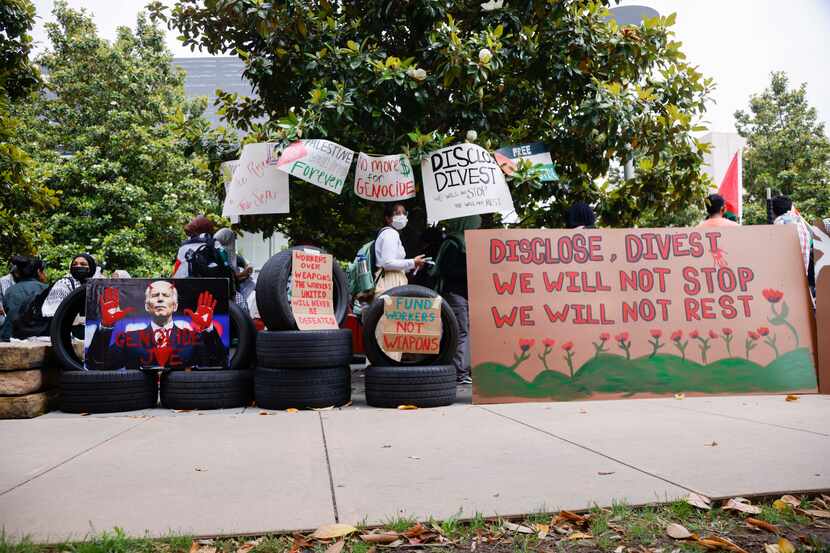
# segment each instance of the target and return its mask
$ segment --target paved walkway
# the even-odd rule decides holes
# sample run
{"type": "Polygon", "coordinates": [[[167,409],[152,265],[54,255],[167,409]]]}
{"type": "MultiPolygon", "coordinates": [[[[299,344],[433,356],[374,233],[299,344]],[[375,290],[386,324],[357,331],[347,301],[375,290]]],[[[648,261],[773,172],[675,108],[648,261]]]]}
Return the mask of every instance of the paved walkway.
{"type": "Polygon", "coordinates": [[[0,421],[0,524],[10,536],[28,535],[39,541],[58,541],[121,526],[131,535],[182,533],[205,535],[308,529],[333,521],[378,523],[401,514],[425,517],[522,514],[539,510],[575,509],[622,500],[635,504],[675,499],[692,491],[714,497],[828,489],[830,485],[830,396],[805,396],[787,403],[781,395],[474,406],[463,403],[447,408],[408,411],[369,409],[359,399],[350,407],[339,410],[286,413],[253,408],[204,412],[176,413],[160,409],[125,414],[83,416],[54,413],[29,421],[0,421]]]}

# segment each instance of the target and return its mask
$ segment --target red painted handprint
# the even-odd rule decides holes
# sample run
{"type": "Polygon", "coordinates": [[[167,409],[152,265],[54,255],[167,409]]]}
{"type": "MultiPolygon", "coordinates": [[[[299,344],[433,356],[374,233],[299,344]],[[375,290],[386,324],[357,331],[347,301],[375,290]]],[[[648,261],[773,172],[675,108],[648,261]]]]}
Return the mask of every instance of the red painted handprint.
{"type": "Polygon", "coordinates": [[[213,315],[217,302],[209,291],[204,291],[199,295],[196,313],[189,309],[184,309],[184,314],[191,317],[191,326],[195,332],[202,332],[211,327],[213,320],[213,315]]]}
{"type": "Polygon", "coordinates": [[[117,322],[135,310],[132,306],[124,309],[120,309],[120,303],[119,290],[116,288],[108,287],[103,289],[103,294],[100,300],[101,312],[101,322],[102,326],[110,328],[114,326],[117,322]]]}

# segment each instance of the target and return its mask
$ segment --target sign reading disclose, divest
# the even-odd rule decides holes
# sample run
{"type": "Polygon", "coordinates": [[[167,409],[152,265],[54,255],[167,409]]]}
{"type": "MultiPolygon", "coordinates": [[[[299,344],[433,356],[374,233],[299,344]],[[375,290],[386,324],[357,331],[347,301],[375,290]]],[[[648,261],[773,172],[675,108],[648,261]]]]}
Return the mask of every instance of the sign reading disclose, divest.
{"type": "Polygon", "coordinates": [[[338,325],[334,313],[333,285],[332,268],[333,258],[331,254],[309,252],[300,250],[293,250],[292,254],[291,295],[291,308],[299,330],[314,330],[337,329],[338,325]]]}
{"type": "Polygon", "coordinates": [[[662,396],[678,393],[695,394],[816,392],[815,351],[810,300],[795,227],[790,224],[733,228],[598,229],[573,230],[478,230],[466,232],[468,274],[478,277],[469,281],[470,329],[475,403],[483,403],[662,396]]]}
{"type": "Polygon", "coordinates": [[[223,179],[230,179],[226,186],[226,196],[223,208],[223,216],[281,213],[289,213],[289,188],[287,175],[279,171],[269,162],[270,152],[273,145],[268,143],[245,144],[239,161],[222,163],[223,179]]]}
{"type": "Polygon", "coordinates": [[[380,322],[383,342],[383,350],[387,352],[397,352],[430,354],[439,353],[442,332],[441,311],[441,297],[430,298],[401,297],[384,295],[384,313],[380,322]]]}
{"type": "Polygon", "coordinates": [[[341,193],[352,162],[354,151],[330,141],[322,139],[304,139],[295,142],[285,149],[278,159],[273,160],[279,169],[314,185],[337,194],[341,193]]]}
{"type": "Polygon", "coordinates": [[[414,197],[416,193],[412,167],[407,156],[403,154],[382,156],[371,156],[362,152],[358,156],[355,174],[354,191],[357,196],[367,200],[384,202],[405,200],[414,197]]]}
{"type": "Polygon", "coordinates": [[[421,161],[424,191],[428,221],[432,222],[478,214],[513,211],[513,203],[503,173],[495,159],[488,151],[478,145],[465,143],[444,148],[431,153],[421,161]]]}

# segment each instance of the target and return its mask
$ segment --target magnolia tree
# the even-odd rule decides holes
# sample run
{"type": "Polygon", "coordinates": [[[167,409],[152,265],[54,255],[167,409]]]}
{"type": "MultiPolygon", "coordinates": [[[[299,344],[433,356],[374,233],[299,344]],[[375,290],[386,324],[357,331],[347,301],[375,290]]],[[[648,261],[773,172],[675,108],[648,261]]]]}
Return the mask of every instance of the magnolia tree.
{"type": "MultiPolygon", "coordinates": [[[[235,54],[245,62],[245,77],[254,85],[251,97],[223,92],[217,100],[228,122],[249,134],[248,141],[270,140],[285,145],[299,138],[328,138],[353,150],[376,154],[408,153],[415,167],[426,152],[468,138],[489,149],[527,141],[542,141],[548,145],[561,180],[555,183],[540,183],[534,170],[526,167],[512,175],[509,185],[523,226],[561,226],[565,207],[577,199],[595,203],[605,225],[635,225],[644,216],[653,222],[701,201],[707,183],[699,172],[705,147],[692,137],[713,84],[688,63],[671,31],[674,15],[646,20],[639,26],[619,26],[608,17],[607,1],[475,1],[417,0],[412,2],[313,0],[179,0],[170,9],[160,2],[150,3],[150,15],[177,30],[184,45],[214,54],[235,54]],[[636,179],[607,182],[603,178],[617,160],[636,159],[636,179]]],[[[299,181],[292,182],[290,215],[243,217],[242,227],[267,231],[279,230],[296,239],[318,241],[347,257],[380,225],[379,206],[359,199],[348,189],[338,196],[299,181]]],[[[421,193],[411,207],[416,220],[424,220],[421,193]]]]}

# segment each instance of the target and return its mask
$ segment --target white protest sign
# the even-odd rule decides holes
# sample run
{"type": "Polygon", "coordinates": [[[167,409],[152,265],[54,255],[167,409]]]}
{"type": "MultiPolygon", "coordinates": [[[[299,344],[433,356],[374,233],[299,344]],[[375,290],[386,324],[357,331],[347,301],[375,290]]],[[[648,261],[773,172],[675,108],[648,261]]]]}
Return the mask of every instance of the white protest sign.
{"type": "Polygon", "coordinates": [[[304,139],[291,144],[275,162],[278,169],[312,184],[338,194],[342,191],[354,155],[353,151],[328,140],[318,139],[304,139]]]}
{"type": "MultiPolygon", "coordinates": [[[[233,160],[231,161],[223,162],[220,166],[221,174],[222,172],[223,181],[226,197],[227,197],[230,184],[231,184],[233,175],[239,164],[239,160],[233,160]]],[[[224,215],[226,216],[232,224],[239,222],[239,215],[237,214],[229,213],[224,215]]]]}
{"type": "Polygon", "coordinates": [[[234,162],[228,162],[222,166],[224,179],[229,170],[233,176],[226,189],[226,196],[222,214],[226,216],[258,214],[289,213],[289,195],[288,178],[286,174],[277,170],[273,165],[268,163],[269,152],[273,145],[268,143],[245,144],[240,158],[233,169],[234,162]]]}
{"type": "Polygon", "coordinates": [[[380,156],[374,156],[361,152],[358,156],[355,174],[354,191],[357,196],[367,200],[385,202],[404,200],[414,197],[416,194],[412,167],[407,156],[403,154],[380,156]]]}
{"type": "Polygon", "coordinates": [[[432,223],[442,220],[477,214],[513,211],[513,202],[503,174],[495,158],[485,149],[474,144],[460,144],[432,152],[422,160],[421,165],[428,222],[432,223]]]}

